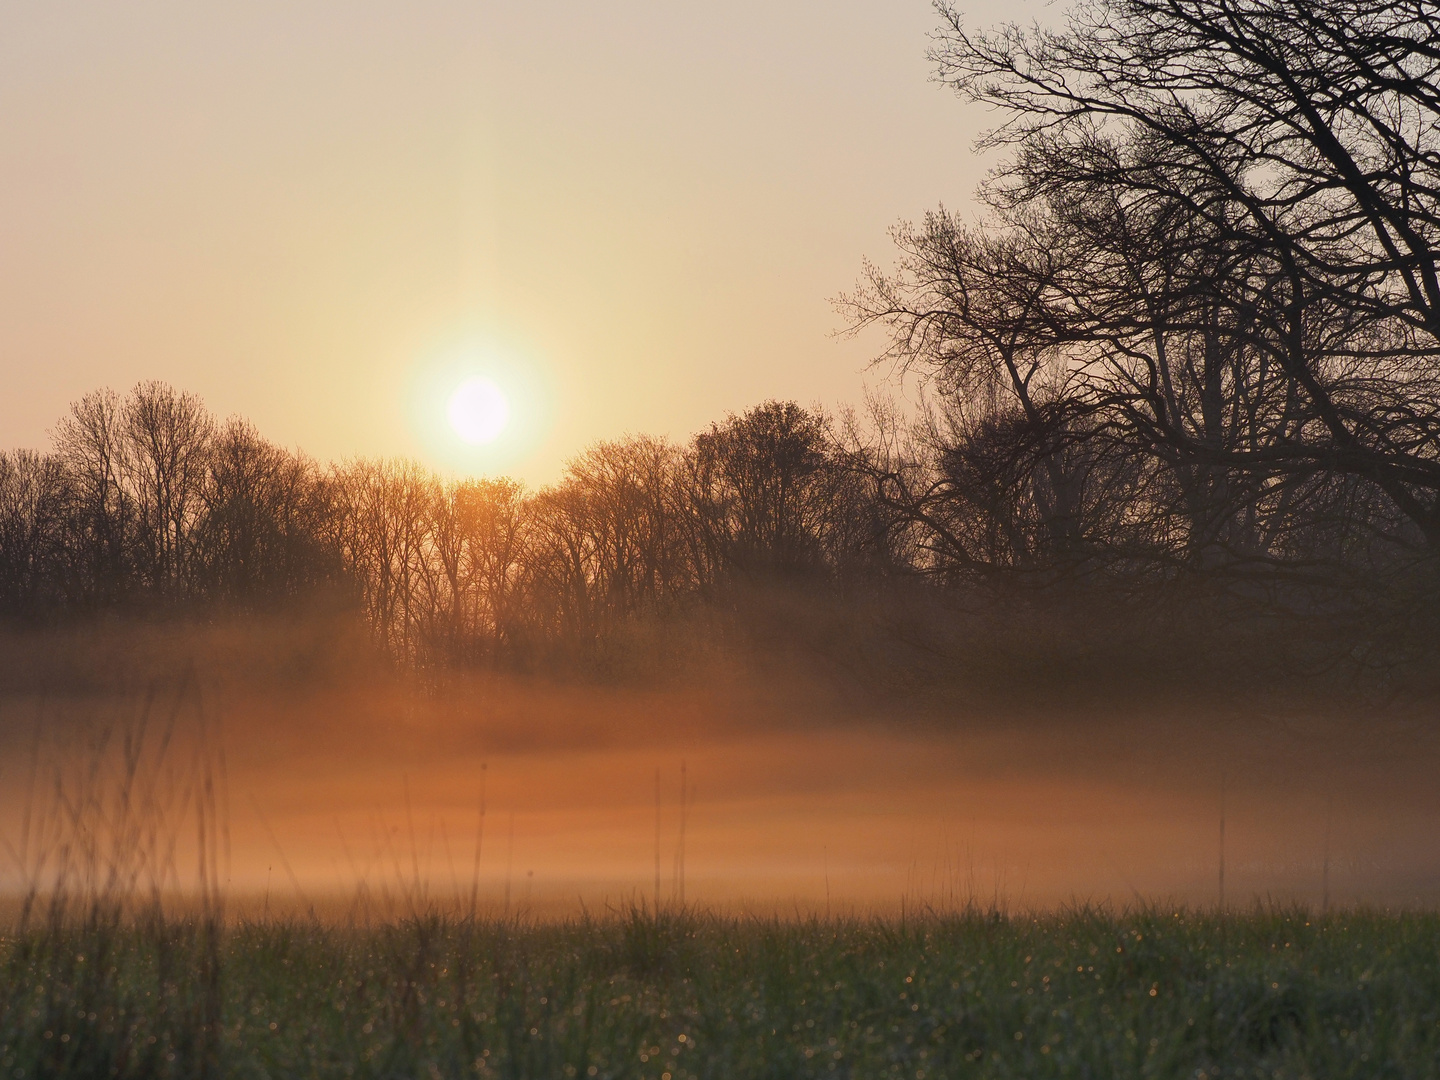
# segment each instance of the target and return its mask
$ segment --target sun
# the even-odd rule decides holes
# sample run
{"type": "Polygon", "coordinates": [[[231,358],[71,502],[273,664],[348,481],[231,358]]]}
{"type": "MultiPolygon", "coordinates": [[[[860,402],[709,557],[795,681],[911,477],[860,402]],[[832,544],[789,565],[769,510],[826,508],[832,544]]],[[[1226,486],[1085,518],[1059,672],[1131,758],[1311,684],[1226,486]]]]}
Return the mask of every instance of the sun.
{"type": "Polygon", "coordinates": [[[489,378],[478,377],[469,379],[456,388],[449,398],[447,413],[451,426],[460,439],[473,446],[493,442],[506,428],[510,418],[510,407],[505,393],[489,378]]]}
{"type": "Polygon", "coordinates": [[[479,341],[440,344],[427,356],[417,356],[409,367],[408,417],[410,430],[426,460],[445,471],[461,475],[499,475],[526,467],[536,452],[549,438],[555,407],[548,370],[542,359],[523,349],[479,341]]]}

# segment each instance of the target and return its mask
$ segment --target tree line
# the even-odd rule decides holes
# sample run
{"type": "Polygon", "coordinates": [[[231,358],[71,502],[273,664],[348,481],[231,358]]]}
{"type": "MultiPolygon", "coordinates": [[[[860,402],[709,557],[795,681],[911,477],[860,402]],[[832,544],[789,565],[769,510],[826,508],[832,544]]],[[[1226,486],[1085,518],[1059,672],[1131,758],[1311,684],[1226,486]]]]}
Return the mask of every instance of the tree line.
{"type": "Polygon", "coordinates": [[[325,466],[266,441],[244,420],[218,423],[195,396],[149,381],[122,397],[106,390],[82,397],[56,427],[51,450],[0,453],[0,610],[21,618],[113,608],[255,608],[337,597],[358,604],[378,641],[399,658],[414,664],[495,662],[555,646],[592,647],[628,620],[675,605],[714,598],[737,583],[823,576],[873,555],[861,488],[836,455],[832,423],[817,410],[772,401],[715,425],[685,446],[644,435],[597,444],[573,459],[560,482],[533,492],[508,479],[451,479],[408,461],[356,461],[325,466]]]}
{"type": "Polygon", "coordinates": [[[0,606],[15,614],[143,602],[278,602],[326,588],[354,596],[385,646],[408,660],[492,661],[565,642],[589,648],[649,612],[728,604],[740,589],[786,583],[839,596],[882,593],[1007,608],[1099,602],[1161,612],[1171,621],[1328,630],[1333,656],[1397,656],[1409,641],[1440,639],[1433,622],[1440,509],[1440,16],[1420,0],[1088,0],[1058,28],[974,32],[948,7],[930,54],[941,79],[1001,118],[984,144],[1003,153],[972,218],[941,209],[893,232],[899,255],[892,269],[871,267],[839,305],[850,329],[884,328],[887,362],[923,389],[918,411],[877,399],[862,418],[771,402],[718,423],[683,445],[645,436],[598,444],[574,459],[560,482],[532,493],[507,480],[444,480],[408,462],[358,462],[324,467],[270,445],[243,421],[217,425],[194,398],[155,384],[82,399],[58,427],[52,451],[0,457],[0,606]]]}

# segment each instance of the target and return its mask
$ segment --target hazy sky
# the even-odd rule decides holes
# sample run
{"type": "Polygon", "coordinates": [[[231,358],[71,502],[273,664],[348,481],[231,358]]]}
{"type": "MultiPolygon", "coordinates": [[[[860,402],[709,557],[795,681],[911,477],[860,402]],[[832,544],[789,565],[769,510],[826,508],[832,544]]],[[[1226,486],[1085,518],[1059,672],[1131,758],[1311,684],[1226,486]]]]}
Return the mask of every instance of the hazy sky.
{"type": "MultiPolygon", "coordinates": [[[[837,341],[830,297],[854,284],[863,257],[889,261],[888,226],[942,202],[963,209],[984,170],[970,144],[991,119],[932,82],[924,51],[937,19],[926,0],[552,1],[444,0],[252,0],[203,3],[0,0],[0,446],[40,446],[69,402],[88,390],[156,377],[201,394],[218,415],[245,414],[268,436],[322,458],[409,453],[439,466],[551,480],[567,457],[594,439],[641,431],[680,437],[770,396],[833,405],[858,401],[877,340],[837,341]],[[444,426],[444,392],[476,362],[514,387],[517,436],[462,458],[444,426]]],[[[975,24],[1053,15],[1039,0],[971,5],[975,24]]]]}

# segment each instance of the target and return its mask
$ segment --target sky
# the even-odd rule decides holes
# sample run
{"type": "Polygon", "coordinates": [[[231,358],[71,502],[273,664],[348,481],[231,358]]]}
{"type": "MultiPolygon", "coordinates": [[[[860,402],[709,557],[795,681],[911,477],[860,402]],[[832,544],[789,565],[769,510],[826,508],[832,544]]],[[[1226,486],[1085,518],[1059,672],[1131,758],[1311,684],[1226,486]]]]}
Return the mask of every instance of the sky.
{"type": "MultiPolygon", "coordinates": [[[[938,19],[926,0],[731,0],[723,5],[654,0],[406,0],[217,0],[211,3],[0,0],[0,448],[41,447],[68,404],[86,392],[155,378],[200,395],[217,416],[247,416],[267,437],[323,460],[408,455],[447,472],[510,474],[537,485],[557,478],[565,460],[596,440],[643,432],[680,438],[770,397],[841,408],[883,376],[869,366],[880,337],[843,338],[831,298],[854,285],[863,260],[890,261],[889,227],[941,203],[965,212],[987,167],[972,143],[994,118],[935,83],[924,53],[938,19]],[[503,387],[511,426],[492,443],[470,448],[447,425],[446,404],[454,386],[480,375],[503,387]]],[[[968,5],[975,26],[1053,16],[1042,0],[968,5]]]]}

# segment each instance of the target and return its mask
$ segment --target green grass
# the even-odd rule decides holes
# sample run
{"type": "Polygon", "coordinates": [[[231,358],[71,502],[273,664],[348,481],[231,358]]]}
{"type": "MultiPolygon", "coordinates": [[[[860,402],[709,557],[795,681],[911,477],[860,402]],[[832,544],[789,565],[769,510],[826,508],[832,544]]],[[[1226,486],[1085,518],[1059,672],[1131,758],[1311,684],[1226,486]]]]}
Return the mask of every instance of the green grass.
{"type": "Polygon", "coordinates": [[[827,1077],[1429,1077],[1440,1073],[1440,915],[1351,912],[1320,918],[1294,909],[1232,914],[1078,911],[1040,917],[978,912],[907,920],[776,921],[701,914],[630,914],[553,924],[458,920],[430,915],[363,929],[297,921],[219,926],[196,921],[94,919],[5,936],[0,952],[0,1077],[644,1077],[656,1080],[827,1077]]]}

